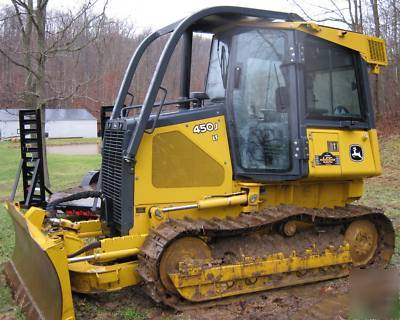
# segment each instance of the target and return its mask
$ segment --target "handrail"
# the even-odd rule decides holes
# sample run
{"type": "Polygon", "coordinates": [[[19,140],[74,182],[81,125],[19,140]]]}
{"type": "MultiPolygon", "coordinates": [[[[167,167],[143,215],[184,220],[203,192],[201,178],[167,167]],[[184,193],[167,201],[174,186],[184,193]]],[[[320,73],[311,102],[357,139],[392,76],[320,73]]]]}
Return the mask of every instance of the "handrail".
{"type": "MultiPolygon", "coordinates": [[[[168,100],[164,103],[163,102],[163,106],[171,105],[176,104],[183,104],[189,102],[197,102],[198,100],[199,99],[189,98],[188,99],[184,99],[168,100]]],[[[139,109],[143,107],[143,104],[137,104],[139,105],[127,106],[123,107],[120,112],[120,117],[126,117],[127,114],[124,114],[125,111],[135,109],[139,109]]],[[[160,106],[162,102],[160,101],[158,102],[156,102],[153,106],[153,108],[158,107],[160,106]]]]}
{"type": "Polygon", "coordinates": [[[125,74],[115,101],[113,110],[110,119],[115,119],[120,112],[121,108],[122,108],[131,83],[139,63],[144,53],[151,43],[158,38],[171,32],[176,28],[177,22],[164,28],[152,33],[145,38],[140,44],[135,51],[130,61],[126,70],[125,74]]]}
{"type": "Polygon", "coordinates": [[[168,92],[166,88],[161,87],[159,88],[162,92],[163,90],[163,97],[162,97],[159,109],[153,121],[153,122],[152,126],[150,130],[145,130],[146,133],[151,134],[154,132],[156,125],[157,122],[161,112],[164,105],[165,100],[168,92]]]}

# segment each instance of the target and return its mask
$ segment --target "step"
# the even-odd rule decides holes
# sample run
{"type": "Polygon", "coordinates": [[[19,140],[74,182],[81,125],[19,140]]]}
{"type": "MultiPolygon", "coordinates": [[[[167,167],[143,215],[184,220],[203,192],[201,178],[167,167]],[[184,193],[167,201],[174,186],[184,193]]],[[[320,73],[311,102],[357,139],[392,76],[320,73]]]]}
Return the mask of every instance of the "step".
{"type": "Polygon", "coordinates": [[[27,129],[23,129],[19,130],[21,131],[21,134],[37,134],[38,132],[37,128],[31,128],[27,129]]]}
{"type": "Polygon", "coordinates": [[[34,109],[30,110],[24,110],[19,112],[25,116],[26,115],[36,115],[37,110],[34,109]]]}
{"type": "Polygon", "coordinates": [[[40,139],[36,138],[23,138],[22,140],[26,143],[38,143],[40,139]]]}
{"type": "Polygon", "coordinates": [[[37,119],[23,119],[22,123],[23,125],[28,124],[35,124],[37,123],[37,119]]]}
{"type": "Polygon", "coordinates": [[[24,150],[22,151],[28,153],[35,152],[39,152],[39,148],[35,147],[37,148],[23,147],[24,150]]]}

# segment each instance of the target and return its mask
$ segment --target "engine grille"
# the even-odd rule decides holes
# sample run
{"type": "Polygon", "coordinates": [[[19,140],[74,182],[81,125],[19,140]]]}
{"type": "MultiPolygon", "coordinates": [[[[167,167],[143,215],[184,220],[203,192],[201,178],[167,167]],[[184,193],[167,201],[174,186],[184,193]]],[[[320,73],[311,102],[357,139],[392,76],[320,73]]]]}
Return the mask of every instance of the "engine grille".
{"type": "Polygon", "coordinates": [[[387,63],[387,59],[385,45],[383,40],[379,39],[369,39],[368,42],[370,57],[375,63],[386,65],[387,63]]]}
{"type": "Polygon", "coordinates": [[[122,223],[122,197],[121,193],[122,187],[122,170],[123,162],[122,155],[124,136],[125,130],[106,129],[104,133],[102,163],[102,190],[105,197],[109,200],[111,199],[112,209],[111,217],[108,217],[109,221],[119,229],[122,223]]]}

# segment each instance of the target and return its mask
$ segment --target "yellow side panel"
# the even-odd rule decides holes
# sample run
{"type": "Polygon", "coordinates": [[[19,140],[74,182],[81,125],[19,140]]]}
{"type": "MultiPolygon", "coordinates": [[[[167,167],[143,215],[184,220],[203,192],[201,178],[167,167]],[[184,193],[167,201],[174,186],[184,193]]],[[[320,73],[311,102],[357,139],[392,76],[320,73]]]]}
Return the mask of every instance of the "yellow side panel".
{"type": "Polygon", "coordinates": [[[260,206],[261,208],[275,206],[282,204],[294,205],[299,207],[318,208],[325,207],[344,206],[344,205],[360,198],[363,192],[363,184],[362,180],[353,180],[347,181],[333,180],[305,181],[301,181],[289,182],[286,184],[279,185],[275,184],[265,186],[266,192],[261,195],[261,200],[264,201],[260,206]]]}
{"type": "Polygon", "coordinates": [[[153,138],[152,179],[153,185],[157,188],[176,188],[191,187],[220,186],[224,181],[225,168],[183,134],[177,131],[156,134],[153,138]]]}
{"type": "Polygon", "coordinates": [[[369,131],[359,130],[331,129],[324,129],[308,128],[307,133],[310,151],[309,158],[309,175],[308,179],[323,178],[344,179],[359,179],[378,175],[382,172],[379,158],[379,152],[376,131],[373,129],[369,131]],[[318,161],[318,157],[320,157],[325,153],[329,153],[336,158],[336,162],[330,165],[321,165],[318,161]],[[362,149],[363,157],[361,161],[355,161],[351,156],[353,146],[357,146],[362,149]],[[333,150],[329,148],[329,143],[337,143],[337,149],[333,150]]]}
{"type": "MultiPolygon", "coordinates": [[[[318,165],[318,160],[315,158],[328,151],[327,146],[328,141],[339,141],[339,134],[335,132],[327,132],[325,130],[321,132],[315,131],[309,132],[308,138],[309,136],[310,160],[310,176],[327,177],[339,177],[341,174],[341,164],[333,165],[318,165]]],[[[340,157],[339,152],[330,152],[333,154],[340,157]]]]}
{"type": "Polygon", "coordinates": [[[342,131],[340,135],[340,140],[344,142],[342,142],[343,148],[342,155],[342,177],[362,177],[375,176],[381,172],[377,172],[374,159],[374,155],[372,146],[372,142],[367,131],[342,131]],[[349,155],[351,151],[350,149],[352,144],[357,144],[362,146],[364,153],[364,161],[358,162],[352,161],[349,155]]]}
{"type": "Polygon", "coordinates": [[[144,206],[148,205],[195,202],[209,195],[232,193],[233,189],[231,161],[224,116],[210,118],[157,128],[152,135],[145,134],[139,148],[135,173],[135,206],[144,206]],[[201,124],[203,129],[208,124],[208,130],[195,130],[201,124]]]}
{"type": "Polygon", "coordinates": [[[378,176],[379,175],[382,173],[382,169],[380,157],[380,151],[379,146],[377,133],[376,129],[372,129],[368,131],[369,137],[371,144],[373,155],[375,165],[375,169],[378,176]]]}

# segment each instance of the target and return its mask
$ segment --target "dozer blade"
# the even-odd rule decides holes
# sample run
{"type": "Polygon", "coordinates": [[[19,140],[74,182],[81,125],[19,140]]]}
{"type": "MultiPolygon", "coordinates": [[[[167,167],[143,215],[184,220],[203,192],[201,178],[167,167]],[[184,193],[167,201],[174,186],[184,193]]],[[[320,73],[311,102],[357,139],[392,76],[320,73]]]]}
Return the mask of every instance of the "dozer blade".
{"type": "Polygon", "coordinates": [[[45,215],[45,211],[41,209],[32,207],[24,214],[14,205],[10,203],[5,203],[14,224],[15,230],[15,246],[13,255],[11,259],[5,267],[5,273],[8,281],[13,290],[14,296],[17,302],[21,307],[25,314],[27,319],[64,320],[70,320],[75,319],[74,314],[68,267],[66,254],[61,241],[57,239],[51,239],[41,232],[41,227],[45,215]]]}

